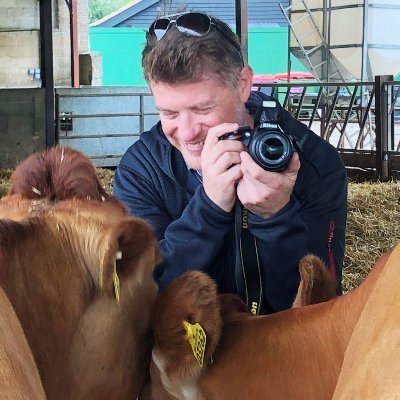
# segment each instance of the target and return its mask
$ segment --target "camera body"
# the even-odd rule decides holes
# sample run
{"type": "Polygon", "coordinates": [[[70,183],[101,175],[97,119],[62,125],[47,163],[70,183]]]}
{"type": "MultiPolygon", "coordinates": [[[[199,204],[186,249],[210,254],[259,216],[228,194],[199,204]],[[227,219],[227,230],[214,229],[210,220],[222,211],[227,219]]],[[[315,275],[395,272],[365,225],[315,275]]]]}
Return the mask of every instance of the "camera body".
{"type": "Polygon", "coordinates": [[[256,163],[266,170],[277,172],[285,170],[292,156],[294,150],[292,137],[282,130],[276,119],[277,116],[276,101],[263,101],[259,122],[253,130],[248,126],[243,126],[235,131],[223,135],[220,139],[234,139],[242,141],[248,152],[256,163]],[[270,113],[272,108],[272,113],[275,117],[271,121],[267,114],[270,113]]]}

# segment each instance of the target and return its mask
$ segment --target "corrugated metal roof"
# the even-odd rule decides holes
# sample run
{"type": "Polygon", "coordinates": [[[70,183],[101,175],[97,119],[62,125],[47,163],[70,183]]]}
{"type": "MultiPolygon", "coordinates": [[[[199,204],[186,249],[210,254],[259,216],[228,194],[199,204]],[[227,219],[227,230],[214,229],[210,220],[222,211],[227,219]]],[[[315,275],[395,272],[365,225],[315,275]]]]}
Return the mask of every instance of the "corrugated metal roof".
{"type": "MultiPolygon", "coordinates": [[[[171,0],[166,8],[164,1],[158,0],[135,0],[130,4],[95,22],[90,26],[111,27],[140,27],[147,28],[158,15],[163,14],[172,13],[182,8],[182,3],[178,0],[171,0]]],[[[249,0],[247,5],[248,9],[248,23],[249,27],[264,26],[287,26],[287,22],[282,13],[279,4],[288,5],[289,0],[249,0]]],[[[232,26],[235,26],[236,16],[235,0],[219,0],[211,2],[208,0],[191,0],[184,5],[190,10],[206,12],[211,15],[223,20],[232,26]]]]}

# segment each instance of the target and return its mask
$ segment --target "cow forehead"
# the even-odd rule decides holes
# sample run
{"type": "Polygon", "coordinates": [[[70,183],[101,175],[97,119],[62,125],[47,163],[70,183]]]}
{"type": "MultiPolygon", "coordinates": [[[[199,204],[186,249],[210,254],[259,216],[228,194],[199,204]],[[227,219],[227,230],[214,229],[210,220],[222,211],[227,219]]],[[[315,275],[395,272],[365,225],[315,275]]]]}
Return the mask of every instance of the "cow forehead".
{"type": "Polygon", "coordinates": [[[22,219],[48,211],[52,207],[47,199],[35,200],[31,200],[21,197],[21,195],[11,195],[0,199],[0,219],[10,219],[16,221],[22,220],[22,219]]]}
{"type": "Polygon", "coordinates": [[[56,203],[52,203],[47,199],[36,199],[34,200],[25,198],[18,194],[13,194],[0,199],[0,219],[11,219],[17,221],[34,216],[42,215],[48,213],[53,213],[66,212],[84,215],[91,218],[104,218],[110,220],[123,217],[127,215],[127,210],[123,205],[112,199],[109,201],[100,201],[75,199],[60,201],[56,203]]]}

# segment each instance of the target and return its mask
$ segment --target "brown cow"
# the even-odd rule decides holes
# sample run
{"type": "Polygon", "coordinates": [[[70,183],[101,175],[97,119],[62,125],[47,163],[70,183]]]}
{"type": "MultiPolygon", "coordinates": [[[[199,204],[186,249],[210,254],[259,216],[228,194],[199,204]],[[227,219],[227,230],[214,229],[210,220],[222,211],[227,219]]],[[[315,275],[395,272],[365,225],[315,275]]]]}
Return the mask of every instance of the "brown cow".
{"type": "Polygon", "coordinates": [[[40,199],[45,198],[51,201],[57,201],[66,200],[74,198],[85,199],[91,199],[100,201],[111,198],[101,186],[97,178],[95,169],[89,159],[81,153],[68,147],[53,147],[45,151],[34,153],[20,163],[11,176],[11,186],[7,194],[21,194],[24,198],[31,199],[40,199]]]}
{"type": "MultiPolygon", "coordinates": [[[[7,218],[15,220],[19,220],[45,212],[53,212],[53,210],[69,209],[73,210],[78,207],[78,202],[74,205],[70,202],[62,202],[66,200],[91,200],[91,205],[87,210],[87,217],[94,213],[105,216],[109,221],[120,217],[128,215],[128,209],[102,188],[97,178],[95,169],[89,159],[81,153],[68,147],[60,147],[56,146],[44,151],[33,154],[19,164],[11,176],[11,184],[6,197],[0,199],[0,218],[7,218]]],[[[79,213],[86,212],[84,207],[79,213]]]]}
{"type": "Polygon", "coordinates": [[[400,364],[399,360],[400,338],[400,315],[399,311],[400,299],[400,245],[398,245],[390,256],[371,293],[351,337],[345,356],[342,368],[333,398],[334,400],[359,399],[370,399],[391,400],[400,398],[400,364]]]}
{"type": "MultiPolygon", "coordinates": [[[[216,295],[215,283],[200,272],[188,274],[175,280],[158,299],[152,321],[155,342],[151,366],[151,385],[143,391],[141,399],[163,400],[168,399],[214,400],[259,399],[309,399],[327,400],[332,398],[348,342],[369,295],[387,259],[386,254],[378,262],[363,284],[349,293],[326,302],[292,309],[270,315],[256,317],[242,311],[241,300],[222,297],[222,323],[219,314],[219,300],[216,295]],[[207,334],[203,368],[194,356],[191,346],[186,338],[196,338],[195,328],[182,321],[192,324],[199,323],[207,334]]],[[[201,343],[201,334],[197,334],[197,341],[201,343]]]]}
{"type": "Polygon", "coordinates": [[[20,324],[10,303],[3,290],[0,287],[0,391],[2,399],[25,400],[45,400],[45,394],[40,379],[39,374],[30,349],[20,324]]]}
{"type": "Polygon", "coordinates": [[[85,158],[77,152],[56,148],[38,157],[32,156],[33,166],[23,162],[22,171],[37,170],[25,185],[19,167],[13,175],[13,185],[8,196],[0,200],[0,242],[0,284],[13,307],[23,329],[32,352],[48,399],[135,399],[143,385],[151,350],[151,339],[149,335],[150,312],[157,294],[157,286],[152,276],[155,264],[160,260],[157,242],[148,224],[142,221],[128,216],[125,208],[110,196],[105,196],[95,176],[85,172],[88,166],[85,158]],[[80,171],[75,182],[71,174],[80,171]],[[32,200],[31,191],[39,196],[32,200]],[[71,195],[72,200],[63,200],[71,195]]]}

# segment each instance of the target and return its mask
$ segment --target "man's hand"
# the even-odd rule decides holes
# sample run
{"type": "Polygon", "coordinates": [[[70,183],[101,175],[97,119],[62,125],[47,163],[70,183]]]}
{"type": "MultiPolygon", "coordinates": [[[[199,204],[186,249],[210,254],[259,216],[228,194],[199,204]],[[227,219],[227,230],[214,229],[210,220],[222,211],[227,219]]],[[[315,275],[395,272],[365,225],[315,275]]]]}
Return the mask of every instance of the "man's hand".
{"type": "Polygon", "coordinates": [[[241,168],[243,176],[239,181],[237,187],[237,195],[243,206],[258,216],[265,218],[271,217],[284,207],[289,201],[297,176],[300,165],[298,154],[295,152],[292,157],[286,170],[280,173],[265,170],[255,162],[247,152],[244,151],[240,153],[241,163],[241,168]]]}
{"type": "Polygon", "coordinates": [[[241,167],[241,158],[240,154],[243,150],[243,145],[241,141],[237,140],[220,140],[219,137],[226,133],[236,130],[239,126],[235,123],[224,123],[209,129],[208,133],[201,156],[201,166],[204,190],[209,198],[222,209],[229,212],[233,209],[236,198],[236,189],[235,184],[243,175],[241,167]]]}

